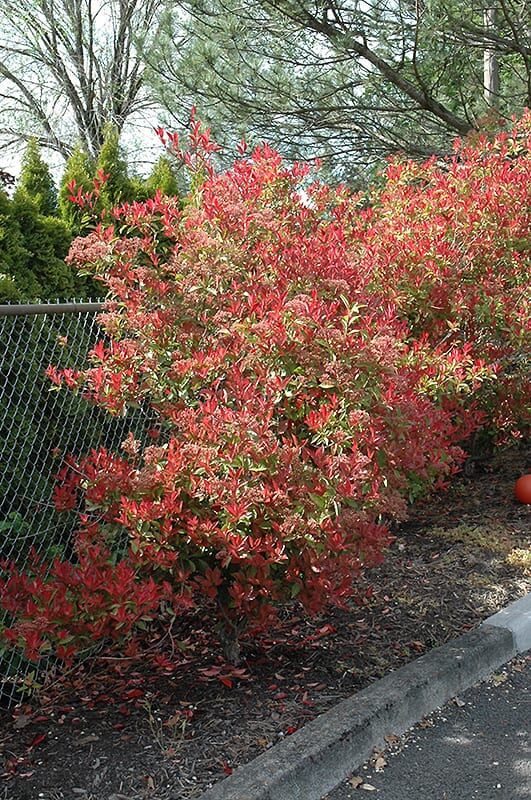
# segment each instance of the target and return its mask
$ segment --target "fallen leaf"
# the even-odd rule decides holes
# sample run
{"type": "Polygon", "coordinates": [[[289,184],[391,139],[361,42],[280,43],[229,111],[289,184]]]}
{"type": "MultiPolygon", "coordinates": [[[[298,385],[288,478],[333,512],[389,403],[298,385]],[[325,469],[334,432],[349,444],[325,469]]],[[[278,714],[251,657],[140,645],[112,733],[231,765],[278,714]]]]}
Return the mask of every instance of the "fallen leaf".
{"type": "Polygon", "coordinates": [[[463,707],[466,705],[464,701],[457,697],[455,699],[454,697],[454,702],[457,707],[463,707]]]}
{"type": "Polygon", "coordinates": [[[2,777],[11,777],[16,774],[18,767],[19,763],[21,763],[23,759],[20,759],[15,756],[5,759],[4,766],[6,772],[2,773],[2,777]]]}
{"type": "Polygon", "coordinates": [[[206,668],[202,668],[198,670],[203,676],[208,677],[216,677],[219,675],[221,667],[213,666],[215,667],[206,668]]]}
{"type": "Polygon", "coordinates": [[[391,745],[398,744],[400,741],[400,737],[394,734],[389,734],[384,737],[385,741],[389,744],[391,745]]]}
{"type": "Polygon", "coordinates": [[[349,779],[348,783],[355,789],[360,787],[363,783],[364,782],[362,777],[358,776],[354,776],[349,779]]]}
{"type": "Polygon", "coordinates": [[[257,743],[260,747],[264,748],[268,747],[270,743],[268,739],[264,737],[262,737],[257,739],[257,743]]]}
{"type": "Polygon", "coordinates": [[[178,709],[174,714],[167,719],[163,724],[166,727],[173,727],[178,724],[183,722],[183,716],[178,709]]]}
{"type": "Polygon", "coordinates": [[[22,714],[16,718],[12,727],[17,730],[22,729],[29,723],[31,719],[30,715],[22,714]]]}
{"type": "Polygon", "coordinates": [[[124,693],[123,697],[128,700],[132,699],[136,699],[141,697],[144,695],[144,691],[140,689],[136,688],[128,690],[124,693]]]}
{"type": "Polygon", "coordinates": [[[94,734],[90,734],[83,737],[78,740],[78,744],[83,745],[98,741],[99,741],[99,736],[94,734]]]}
{"type": "Polygon", "coordinates": [[[495,685],[499,685],[507,681],[508,677],[507,673],[499,673],[501,674],[496,674],[492,675],[491,680],[491,682],[495,685]]]}
{"type": "Polygon", "coordinates": [[[367,783],[362,783],[361,785],[361,789],[368,791],[377,791],[376,787],[371,784],[367,783]]]}
{"type": "Polygon", "coordinates": [[[374,763],[374,767],[377,772],[381,772],[387,764],[387,762],[385,758],[381,755],[380,755],[375,759],[374,763]]]}
{"type": "Polygon", "coordinates": [[[251,676],[245,668],[240,668],[232,667],[230,671],[230,675],[237,678],[244,679],[249,679],[251,676]]]}
{"type": "Polygon", "coordinates": [[[336,633],[336,629],[333,625],[329,624],[325,624],[325,625],[318,629],[317,634],[321,637],[326,636],[332,633],[336,633]]]}
{"type": "Polygon", "coordinates": [[[38,734],[38,735],[34,737],[34,738],[29,746],[30,749],[38,746],[44,742],[46,738],[46,734],[38,734]]]}

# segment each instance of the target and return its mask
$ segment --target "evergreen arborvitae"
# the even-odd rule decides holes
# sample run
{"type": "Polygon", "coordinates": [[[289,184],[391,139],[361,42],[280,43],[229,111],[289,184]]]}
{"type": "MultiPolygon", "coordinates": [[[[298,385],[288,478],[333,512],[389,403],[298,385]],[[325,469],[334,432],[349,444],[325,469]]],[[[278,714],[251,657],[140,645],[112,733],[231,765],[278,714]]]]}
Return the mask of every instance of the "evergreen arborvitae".
{"type": "Polygon", "coordinates": [[[162,155],[154,165],[152,171],[145,182],[146,189],[149,197],[153,197],[158,189],[164,196],[179,196],[180,192],[178,179],[174,168],[168,156],[162,155]]]}
{"type": "Polygon", "coordinates": [[[17,220],[13,212],[13,201],[10,200],[5,192],[0,190],[0,274],[1,278],[0,297],[0,302],[10,302],[16,300],[41,296],[42,288],[31,268],[31,252],[25,246],[24,238],[17,220]]]}
{"type": "MultiPolygon", "coordinates": [[[[27,197],[18,195],[14,197],[11,206],[11,218],[16,221],[21,234],[24,247],[30,254],[28,266],[36,283],[40,288],[37,298],[24,287],[20,287],[27,299],[68,299],[78,295],[75,276],[71,267],[65,263],[72,235],[66,224],[60,219],[40,214],[37,205],[27,197]]],[[[17,283],[16,270],[14,276],[17,283]]]]}
{"type": "Polygon", "coordinates": [[[138,175],[134,175],[130,178],[131,190],[131,199],[138,202],[144,202],[153,196],[147,189],[145,179],[138,175]]]}
{"type": "Polygon", "coordinates": [[[21,302],[22,296],[13,278],[5,273],[0,272],[0,304],[4,304],[17,303],[21,302]]]}
{"type": "Polygon", "coordinates": [[[108,177],[101,191],[100,200],[102,209],[109,210],[125,202],[134,199],[134,193],[132,184],[128,174],[128,167],[123,155],[119,141],[120,137],[118,129],[110,124],[105,127],[104,140],[96,164],[96,171],[100,170],[108,177]]]}
{"type": "Polygon", "coordinates": [[[94,164],[91,158],[86,152],[81,145],[77,145],[66,163],[65,170],[61,179],[58,200],[60,215],[63,220],[75,235],[83,233],[88,225],[88,220],[85,220],[86,212],[68,199],[72,191],[67,187],[74,182],[77,188],[81,188],[84,193],[93,190],[94,164]]]}
{"type": "Polygon", "coordinates": [[[35,138],[30,138],[23,158],[21,172],[15,195],[21,196],[26,195],[35,205],[41,214],[49,216],[57,215],[57,191],[48,166],[41,156],[39,145],[35,138]]]}
{"type": "Polygon", "coordinates": [[[94,294],[93,289],[83,277],[76,275],[72,268],[64,262],[70,245],[71,233],[68,227],[61,219],[41,214],[35,202],[25,193],[18,193],[11,201],[5,192],[0,191],[0,302],[68,299],[94,294]]]}

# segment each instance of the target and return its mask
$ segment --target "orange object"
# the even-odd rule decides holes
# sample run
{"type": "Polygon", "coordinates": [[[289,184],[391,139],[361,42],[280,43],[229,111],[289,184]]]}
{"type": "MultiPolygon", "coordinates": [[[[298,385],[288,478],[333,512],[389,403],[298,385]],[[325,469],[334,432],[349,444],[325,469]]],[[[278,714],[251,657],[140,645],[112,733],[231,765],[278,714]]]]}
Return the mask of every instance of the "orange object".
{"type": "Polygon", "coordinates": [[[531,504],[531,474],[527,474],[522,476],[516,481],[515,486],[515,496],[518,501],[525,504],[531,504]]]}

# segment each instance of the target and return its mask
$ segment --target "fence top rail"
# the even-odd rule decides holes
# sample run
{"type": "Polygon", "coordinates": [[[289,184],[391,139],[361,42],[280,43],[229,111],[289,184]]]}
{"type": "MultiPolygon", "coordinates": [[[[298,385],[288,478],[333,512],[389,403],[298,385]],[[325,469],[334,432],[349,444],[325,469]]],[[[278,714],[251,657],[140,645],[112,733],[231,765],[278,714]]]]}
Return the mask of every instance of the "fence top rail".
{"type": "Polygon", "coordinates": [[[94,313],[103,309],[104,305],[102,302],[87,302],[81,303],[69,302],[71,303],[21,304],[14,304],[0,305],[0,317],[15,316],[49,315],[75,313],[94,313]]]}

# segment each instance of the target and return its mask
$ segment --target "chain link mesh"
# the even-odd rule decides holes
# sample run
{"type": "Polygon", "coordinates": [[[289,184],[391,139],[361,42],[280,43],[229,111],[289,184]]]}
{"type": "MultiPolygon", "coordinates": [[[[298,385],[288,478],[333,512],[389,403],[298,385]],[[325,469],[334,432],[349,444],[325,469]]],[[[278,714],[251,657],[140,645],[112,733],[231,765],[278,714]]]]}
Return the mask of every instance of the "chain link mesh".
{"type": "MultiPolygon", "coordinates": [[[[149,426],[149,414],[142,409],[129,412],[125,417],[114,417],[66,389],[54,390],[46,372],[48,366],[80,368],[86,363],[87,353],[104,335],[97,321],[97,306],[90,310],[75,304],[69,312],[56,313],[59,306],[50,305],[48,313],[36,315],[22,309],[14,315],[12,306],[8,317],[0,315],[0,561],[9,560],[24,568],[32,551],[44,562],[61,556],[67,548],[76,525],[76,513],[56,512],[52,499],[56,476],[68,454],[81,455],[101,445],[112,451],[117,451],[130,430],[137,439],[144,440],[149,426]]],[[[0,649],[0,703],[8,706],[19,699],[37,675],[50,668],[50,660],[43,659],[37,668],[14,649],[0,649]]],[[[8,615],[0,608],[0,625],[9,623],[8,615]]]]}

